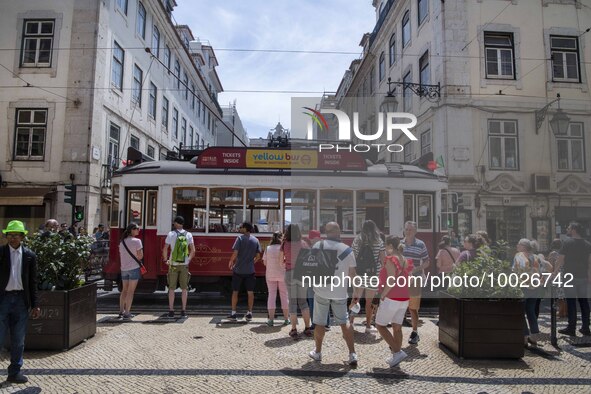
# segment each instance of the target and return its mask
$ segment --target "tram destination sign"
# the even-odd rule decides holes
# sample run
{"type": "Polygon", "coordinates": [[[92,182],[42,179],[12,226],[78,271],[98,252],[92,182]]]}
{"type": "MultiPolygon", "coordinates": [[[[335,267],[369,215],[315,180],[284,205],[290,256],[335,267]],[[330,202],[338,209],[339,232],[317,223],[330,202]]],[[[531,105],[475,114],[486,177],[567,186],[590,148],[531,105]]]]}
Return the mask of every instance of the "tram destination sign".
{"type": "Polygon", "coordinates": [[[206,149],[200,154],[196,164],[198,168],[229,168],[252,169],[286,169],[309,170],[331,170],[364,171],[368,169],[363,157],[355,152],[319,152],[315,150],[303,149],[241,148],[212,147],[206,149]]]}

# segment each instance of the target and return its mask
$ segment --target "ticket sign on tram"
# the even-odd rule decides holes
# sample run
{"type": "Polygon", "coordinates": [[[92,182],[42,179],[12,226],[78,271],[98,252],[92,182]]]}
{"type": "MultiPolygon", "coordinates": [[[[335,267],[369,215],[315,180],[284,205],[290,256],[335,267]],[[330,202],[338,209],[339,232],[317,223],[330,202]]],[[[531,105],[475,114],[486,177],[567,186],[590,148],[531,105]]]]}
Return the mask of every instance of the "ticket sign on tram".
{"type": "Polygon", "coordinates": [[[197,162],[197,168],[232,168],[255,169],[287,169],[310,170],[332,170],[365,171],[367,166],[363,157],[355,152],[319,152],[315,150],[295,149],[233,148],[214,147],[205,149],[200,155],[197,162]]]}

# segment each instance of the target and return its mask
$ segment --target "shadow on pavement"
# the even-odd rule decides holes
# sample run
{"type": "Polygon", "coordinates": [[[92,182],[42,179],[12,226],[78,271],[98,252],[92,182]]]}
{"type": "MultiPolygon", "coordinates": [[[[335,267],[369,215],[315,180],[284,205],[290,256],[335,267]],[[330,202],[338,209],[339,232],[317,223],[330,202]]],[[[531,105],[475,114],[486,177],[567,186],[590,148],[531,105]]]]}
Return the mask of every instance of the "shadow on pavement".
{"type": "Polygon", "coordinates": [[[485,376],[492,376],[496,375],[496,372],[491,372],[490,369],[499,370],[528,370],[533,372],[534,370],[528,363],[521,359],[462,359],[456,356],[448,349],[439,342],[439,349],[444,353],[458,366],[464,369],[473,369],[481,372],[485,376]]]}
{"type": "Polygon", "coordinates": [[[400,366],[392,368],[373,368],[372,371],[367,373],[368,376],[376,379],[379,384],[389,385],[399,383],[410,378],[410,375],[406,373],[401,370],[400,366]]]}
{"type": "Polygon", "coordinates": [[[279,348],[289,346],[296,344],[299,340],[304,338],[302,338],[294,339],[286,335],[285,337],[269,340],[265,342],[264,343],[265,346],[271,348],[279,348]]]}
{"type": "MultiPolygon", "coordinates": [[[[12,390],[12,394],[36,394],[42,392],[42,389],[39,387],[27,387],[21,390],[13,391],[12,390]]],[[[0,390],[5,390],[11,388],[9,387],[14,387],[16,386],[12,384],[7,382],[3,382],[0,386],[0,390]]]]}
{"type": "Polygon", "coordinates": [[[288,368],[280,369],[279,372],[287,376],[302,379],[308,382],[322,383],[326,380],[340,378],[346,375],[352,368],[345,364],[331,363],[333,364],[325,364],[312,361],[302,365],[301,369],[294,369],[288,368]]]}
{"type": "Polygon", "coordinates": [[[250,328],[250,331],[257,334],[266,334],[277,333],[281,331],[282,327],[283,326],[274,326],[270,327],[265,324],[263,324],[258,326],[250,328]]]}

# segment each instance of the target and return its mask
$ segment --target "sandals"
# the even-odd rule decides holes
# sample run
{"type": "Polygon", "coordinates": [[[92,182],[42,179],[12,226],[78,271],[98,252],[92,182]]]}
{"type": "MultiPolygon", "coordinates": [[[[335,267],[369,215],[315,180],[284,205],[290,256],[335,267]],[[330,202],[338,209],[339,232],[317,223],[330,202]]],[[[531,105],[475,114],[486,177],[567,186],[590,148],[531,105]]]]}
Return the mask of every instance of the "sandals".
{"type": "Polygon", "coordinates": [[[303,332],[306,337],[312,337],[314,334],[313,330],[309,327],[307,328],[305,328],[305,330],[303,332]]]}
{"type": "Polygon", "coordinates": [[[289,336],[292,337],[293,339],[297,339],[298,338],[298,334],[297,329],[292,329],[291,331],[290,329],[289,336]]]}

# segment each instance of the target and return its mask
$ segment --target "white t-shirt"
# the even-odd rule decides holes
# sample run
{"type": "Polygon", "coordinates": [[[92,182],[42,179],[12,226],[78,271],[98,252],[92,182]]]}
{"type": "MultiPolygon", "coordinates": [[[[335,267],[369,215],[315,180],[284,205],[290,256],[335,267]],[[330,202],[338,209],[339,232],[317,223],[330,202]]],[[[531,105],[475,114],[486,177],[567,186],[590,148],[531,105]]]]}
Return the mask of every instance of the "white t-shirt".
{"type": "MultiPolygon", "coordinates": [[[[349,246],[339,241],[329,239],[325,239],[323,248],[326,250],[336,250],[338,262],[334,275],[339,278],[341,282],[339,287],[334,287],[331,291],[331,286],[330,282],[324,287],[315,287],[314,290],[315,294],[325,299],[342,300],[348,298],[347,290],[348,290],[347,281],[342,281],[341,279],[349,275],[349,268],[356,267],[356,263],[353,251],[349,246]]],[[[312,247],[316,249],[320,248],[320,240],[312,247]]]]}
{"type": "MultiPolygon", "coordinates": [[[[184,230],[174,230],[169,232],[165,241],[165,245],[166,244],[171,246],[169,254],[169,258],[170,258],[174,249],[176,243],[177,237],[177,231],[182,234],[186,236],[188,245],[194,245],[193,237],[191,233],[184,230]]],[[[185,265],[189,265],[189,260],[188,255],[185,259],[185,265]]],[[[181,264],[176,262],[171,262],[171,264],[176,265],[181,264]]]]}

